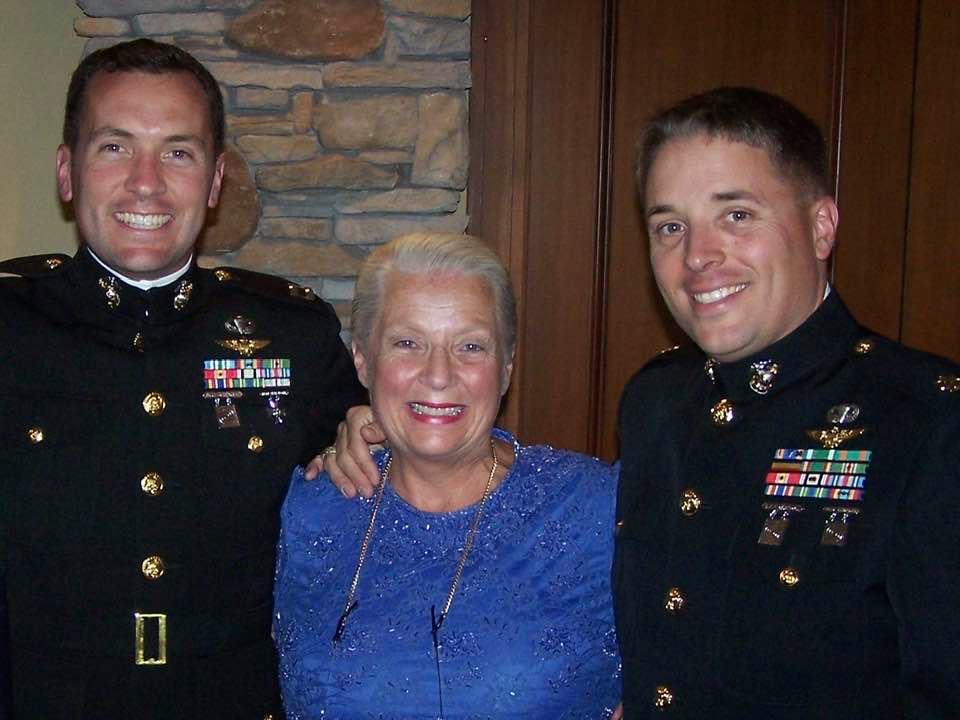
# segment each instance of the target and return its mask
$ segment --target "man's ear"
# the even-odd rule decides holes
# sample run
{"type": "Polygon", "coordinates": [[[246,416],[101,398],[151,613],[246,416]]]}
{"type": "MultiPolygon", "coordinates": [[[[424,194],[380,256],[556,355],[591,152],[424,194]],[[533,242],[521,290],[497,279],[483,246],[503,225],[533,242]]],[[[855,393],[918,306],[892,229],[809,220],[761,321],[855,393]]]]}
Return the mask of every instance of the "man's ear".
{"type": "Polygon", "coordinates": [[[208,208],[214,208],[218,203],[223,181],[225,162],[225,153],[221,153],[217,158],[215,164],[214,173],[207,201],[208,208]]]}
{"type": "Polygon", "coordinates": [[[814,248],[817,259],[825,262],[830,256],[834,248],[839,218],[838,207],[831,196],[823,196],[814,202],[810,209],[810,216],[814,248]]]}
{"type": "Polygon", "coordinates": [[[358,377],[362,385],[369,390],[370,388],[368,374],[369,373],[367,360],[363,352],[357,342],[354,339],[351,343],[351,347],[354,363],[358,377]]]}
{"type": "Polygon", "coordinates": [[[72,167],[72,154],[70,149],[65,145],[61,144],[57,149],[56,158],[56,169],[57,183],[60,199],[64,202],[70,202],[73,196],[72,189],[72,179],[71,175],[72,167]]]}

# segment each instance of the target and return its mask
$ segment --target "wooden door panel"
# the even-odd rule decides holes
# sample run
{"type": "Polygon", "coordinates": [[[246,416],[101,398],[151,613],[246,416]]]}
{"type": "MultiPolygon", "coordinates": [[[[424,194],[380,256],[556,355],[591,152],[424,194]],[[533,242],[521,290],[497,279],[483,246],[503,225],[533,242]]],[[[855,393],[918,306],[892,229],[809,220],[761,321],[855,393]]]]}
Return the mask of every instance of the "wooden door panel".
{"type": "MultiPolygon", "coordinates": [[[[527,189],[526,185],[529,138],[527,123],[530,49],[529,45],[530,5],[512,0],[482,0],[476,4],[471,23],[472,67],[473,85],[470,102],[470,142],[472,150],[468,198],[469,232],[483,239],[494,247],[508,269],[513,283],[519,319],[525,316],[524,253],[527,218],[527,189]]],[[[513,380],[498,417],[498,425],[519,434],[519,416],[522,397],[522,357],[518,356],[515,363],[513,380]]]]}
{"type": "Polygon", "coordinates": [[[954,0],[923,0],[918,39],[916,97],[910,191],[910,203],[904,286],[902,339],[904,343],[960,360],[960,236],[960,205],[956,197],[960,181],[960,54],[957,41],[960,36],[960,13],[954,0]]]}
{"type": "Polygon", "coordinates": [[[474,151],[470,187],[471,231],[491,242],[508,266],[518,299],[519,329],[513,383],[498,420],[529,442],[545,442],[586,450],[595,431],[596,353],[599,319],[598,276],[601,143],[605,112],[606,56],[611,0],[476,0],[472,8],[473,82],[471,101],[471,143],[474,151]]]}
{"type": "Polygon", "coordinates": [[[841,134],[837,196],[840,213],[838,241],[833,257],[833,282],[861,323],[893,339],[900,339],[903,266],[909,185],[915,39],[918,14],[918,0],[849,0],[843,58],[843,87],[841,103],[841,134]]]}

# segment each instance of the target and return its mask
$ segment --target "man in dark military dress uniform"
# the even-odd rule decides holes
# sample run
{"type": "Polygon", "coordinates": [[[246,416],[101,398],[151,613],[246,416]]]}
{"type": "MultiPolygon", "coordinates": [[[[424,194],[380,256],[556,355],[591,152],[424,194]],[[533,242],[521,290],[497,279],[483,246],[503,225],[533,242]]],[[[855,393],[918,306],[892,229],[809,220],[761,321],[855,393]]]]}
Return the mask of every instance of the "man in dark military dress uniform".
{"type": "Polygon", "coordinates": [[[619,421],[622,462],[614,575],[618,628],[624,663],[625,717],[650,717],[825,720],[960,717],[960,622],[960,483],[960,372],[955,364],[893,344],[858,325],[827,281],[838,211],[828,193],[825,145],[816,125],[780,98],[749,89],[728,87],[689,99],[653,119],[645,135],[638,174],[654,274],[671,313],[699,347],[665,353],[639,372],[624,390],[619,421]]]}
{"type": "Polygon", "coordinates": [[[69,91],[63,144],[58,152],[58,184],[63,201],[72,201],[83,245],[74,257],[46,256],[7,261],[0,270],[15,276],[0,281],[0,464],[0,605],[9,617],[0,630],[0,680],[15,719],[277,718],[281,716],[270,627],[278,512],[292,468],[328,442],[347,407],[364,399],[330,305],[279,278],[236,270],[197,268],[193,249],[207,209],[216,204],[223,174],[223,108],[217,83],[196,60],[171,46],[140,40],[93,53],[78,66],[69,91]]]}

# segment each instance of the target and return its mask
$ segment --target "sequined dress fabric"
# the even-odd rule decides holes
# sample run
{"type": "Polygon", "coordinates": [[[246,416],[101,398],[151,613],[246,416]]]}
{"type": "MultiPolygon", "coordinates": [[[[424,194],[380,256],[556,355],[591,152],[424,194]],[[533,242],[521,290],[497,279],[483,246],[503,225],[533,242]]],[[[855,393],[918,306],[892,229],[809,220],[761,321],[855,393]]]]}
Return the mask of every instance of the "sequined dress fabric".
{"type": "MultiPolygon", "coordinates": [[[[496,430],[494,435],[513,444],[517,456],[508,474],[490,497],[448,617],[439,633],[439,677],[445,718],[607,718],[620,697],[620,677],[610,589],[616,470],[593,458],[544,446],[521,447],[508,433],[496,430]]],[[[284,505],[276,584],[275,636],[280,653],[282,691],[289,720],[324,718],[436,718],[441,714],[437,664],[432,637],[430,608],[443,606],[476,506],[443,514],[422,512],[410,506],[387,485],[356,594],[358,604],[347,620],[340,644],[331,642],[355,569],[374,501],[343,498],[325,476],[308,483],[297,468],[284,505]]]]}

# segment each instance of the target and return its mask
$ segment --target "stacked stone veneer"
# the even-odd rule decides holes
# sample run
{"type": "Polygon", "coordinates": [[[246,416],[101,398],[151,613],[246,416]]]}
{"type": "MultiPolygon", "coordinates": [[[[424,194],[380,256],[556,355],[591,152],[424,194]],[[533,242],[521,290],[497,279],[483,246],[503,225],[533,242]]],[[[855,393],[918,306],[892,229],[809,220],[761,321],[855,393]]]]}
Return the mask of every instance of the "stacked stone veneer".
{"type": "Polygon", "coordinates": [[[75,21],[76,34],[89,38],[85,52],[133,37],[149,37],[181,46],[202,61],[220,82],[227,111],[227,173],[220,208],[212,214],[201,240],[201,265],[230,265],[279,274],[309,286],[333,303],[345,320],[357,270],[369,249],[401,233],[424,229],[460,232],[466,227],[465,194],[468,167],[467,92],[469,85],[469,0],[77,0],[84,15],[75,21]]]}

